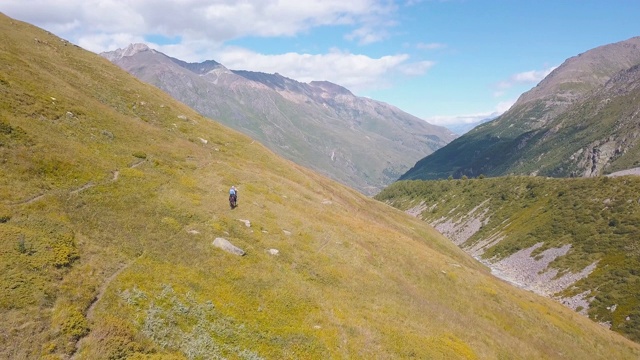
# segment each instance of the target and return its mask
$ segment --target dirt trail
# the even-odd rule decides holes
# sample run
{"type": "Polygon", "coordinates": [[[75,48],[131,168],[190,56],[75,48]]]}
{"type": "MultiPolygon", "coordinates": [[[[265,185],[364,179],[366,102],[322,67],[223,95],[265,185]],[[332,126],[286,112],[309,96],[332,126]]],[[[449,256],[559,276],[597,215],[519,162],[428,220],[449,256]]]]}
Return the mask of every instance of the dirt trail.
{"type": "Polygon", "coordinates": [[[88,308],[87,307],[86,316],[87,320],[92,320],[93,314],[95,307],[102,297],[106,291],[111,282],[120,274],[125,270],[139,258],[137,258],[127,263],[122,266],[115,272],[106,279],[100,287],[96,296],[88,308]]]}
{"type": "Polygon", "coordinates": [[[35,202],[39,200],[45,196],[45,194],[44,193],[32,197],[25,200],[14,203],[10,203],[10,205],[20,205],[29,204],[35,202]]]}
{"type": "Polygon", "coordinates": [[[94,186],[96,186],[91,182],[90,182],[86,184],[77,189],[70,191],[70,194],[76,194],[80,192],[90,188],[94,186]]]}
{"type": "MultiPolygon", "coordinates": [[[[8,204],[14,206],[21,205],[30,204],[42,199],[47,193],[41,193],[25,200],[13,203],[8,204]]],[[[76,194],[97,185],[92,182],[88,182],[88,183],[84,185],[79,188],[70,191],[69,194],[76,194]]],[[[146,159],[143,159],[130,165],[129,168],[135,168],[141,165],[146,162],[146,159]]],[[[117,169],[112,172],[113,175],[111,179],[112,182],[118,180],[120,172],[117,169]]]]}
{"type": "MultiPolygon", "coordinates": [[[[123,265],[116,271],[107,278],[105,280],[100,287],[95,297],[86,311],[86,318],[89,322],[92,320],[96,306],[102,298],[112,281],[141,257],[145,254],[143,253],[138,257],[123,265]]],[[[77,341],[75,345],[75,349],[70,359],[73,360],[77,358],[78,351],[85,339],[89,334],[88,334],[81,338],[77,341]]]]}
{"type": "MultiPolygon", "coordinates": [[[[116,271],[107,278],[104,281],[98,291],[98,292],[86,311],[86,319],[90,321],[93,317],[96,306],[101,299],[113,280],[129,267],[137,260],[145,254],[143,253],[138,257],[123,265],[116,271]]],[[[43,199],[48,192],[45,192],[17,202],[8,204],[12,206],[16,206],[30,204],[43,199]]],[[[72,360],[78,358],[78,351],[87,337],[88,334],[75,342],[75,349],[70,357],[64,357],[72,360]]],[[[69,195],[73,195],[100,184],[101,183],[88,182],[79,188],[69,191],[69,195]]],[[[121,172],[117,169],[111,172],[112,176],[108,181],[113,182],[117,181],[121,172]]],[[[129,165],[129,168],[135,168],[145,163],[146,158],[129,165]]]]}

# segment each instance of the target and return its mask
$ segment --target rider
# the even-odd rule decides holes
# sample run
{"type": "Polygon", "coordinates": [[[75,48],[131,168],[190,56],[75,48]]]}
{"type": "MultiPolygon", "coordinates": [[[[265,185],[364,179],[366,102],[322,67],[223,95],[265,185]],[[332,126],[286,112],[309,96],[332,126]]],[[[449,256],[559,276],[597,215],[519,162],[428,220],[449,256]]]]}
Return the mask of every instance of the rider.
{"type": "Polygon", "coordinates": [[[233,197],[236,202],[237,200],[237,196],[238,192],[235,186],[232,186],[229,192],[230,197],[233,197]]]}

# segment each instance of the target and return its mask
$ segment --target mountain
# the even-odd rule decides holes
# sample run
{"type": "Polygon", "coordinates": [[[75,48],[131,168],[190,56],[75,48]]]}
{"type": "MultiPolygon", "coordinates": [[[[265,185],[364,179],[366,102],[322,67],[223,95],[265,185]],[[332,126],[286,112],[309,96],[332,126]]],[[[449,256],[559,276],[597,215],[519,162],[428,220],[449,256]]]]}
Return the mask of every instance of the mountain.
{"type": "Polygon", "coordinates": [[[640,282],[637,277],[640,266],[639,240],[640,236],[640,176],[561,179],[536,177],[504,177],[460,180],[402,181],[395,183],[378,194],[376,198],[413,215],[432,225],[468,253],[492,268],[494,274],[523,288],[551,298],[636,341],[640,341],[640,282]]]}
{"type": "Polygon", "coordinates": [[[215,119],[252,137],[283,156],[370,195],[374,194],[404,173],[417,161],[454,139],[456,135],[445,128],[432,125],[385,103],[356,96],[343,87],[326,81],[302,83],[279,75],[248,71],[233,71],[214,61],[199,63],[188,63],[165,55],[142,44],[134,44],[126,48],[101,54],[106,58],[142,80],[158,87],[206,116],[215,119]]]}
{"type": "Polygon", "coordinates": [[[140,81],[104,59],[35,27],[0,15],[0,222],[0,359],[328,359],[341,358],[500,359],[638,359],[640,346],[549,300],[514,287],[490,275],[489,271],[423,222],[280,157],[248,137],[202,116],[158,89],[140,81]],[[239,206],[231,211],[226,198],[230,185],[239,187],[239,206]]]}
{"type": "Polygon", "coordinates": [[[640,148],[638,144],[640,119],[640,111],[637,100],[640,95],[640,36],[625,41],[596,48],[569,59],[553,71],[535,87],[522,95],[508,111],[493,121],[479,126],[434,153],[419,161],[400,179],[441,179],[450,176],[457,178],[464,176],[475,177],[480,175],[495,176],[514,174],[562,177],[590,177],[609,173],[640,165],[640,148]]]}
{"type": "Polygon", "coordinates": [[[496,114],[471,123],[464,123],[448,125],[446,127],[453,132],[458,135],[462,135],[468,132],[479,125],[490,121],[496,118],[498,115],[496,114]]]}

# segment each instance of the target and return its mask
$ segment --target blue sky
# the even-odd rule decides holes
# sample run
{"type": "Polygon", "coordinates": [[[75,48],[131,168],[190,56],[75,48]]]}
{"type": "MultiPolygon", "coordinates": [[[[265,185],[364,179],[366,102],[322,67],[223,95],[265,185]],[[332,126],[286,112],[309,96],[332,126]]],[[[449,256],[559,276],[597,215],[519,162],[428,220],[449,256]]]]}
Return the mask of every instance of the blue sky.
{"type": "Polygon", "coordinates": [[[216,60],[229,68],[277,73],[301,81],[328,80],[346,87],[356,94],[389,103],[432,123],[448,126],[475,121],[505,111],[521,93],[536,85],[542,78],[566,59],[598,46],[640,36],[640,1],[632,0],[537,1],[425,0],[189,0],[59,0],[53,6],[50,0],[2,0],[0,11],[11,17],[34,24],[94,52],[122,49],[131,43],[143,42],[169,55],[188,61],[216,60]]]}

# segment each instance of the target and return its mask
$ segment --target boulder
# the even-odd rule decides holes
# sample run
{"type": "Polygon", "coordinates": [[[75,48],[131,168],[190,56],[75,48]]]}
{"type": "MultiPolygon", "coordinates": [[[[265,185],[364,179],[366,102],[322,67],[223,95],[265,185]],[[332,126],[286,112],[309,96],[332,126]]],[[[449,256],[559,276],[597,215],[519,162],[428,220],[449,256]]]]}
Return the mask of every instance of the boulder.
{"type": "Polygon", "coordinates": [[[245,251],[237,247],[224,238],[216,238],[213,242],[213,246],[217,247],[229,253],[241,256],[245,255],[245,251]]]}

